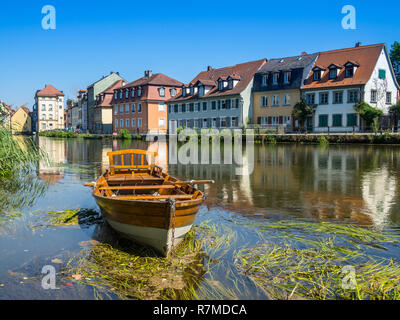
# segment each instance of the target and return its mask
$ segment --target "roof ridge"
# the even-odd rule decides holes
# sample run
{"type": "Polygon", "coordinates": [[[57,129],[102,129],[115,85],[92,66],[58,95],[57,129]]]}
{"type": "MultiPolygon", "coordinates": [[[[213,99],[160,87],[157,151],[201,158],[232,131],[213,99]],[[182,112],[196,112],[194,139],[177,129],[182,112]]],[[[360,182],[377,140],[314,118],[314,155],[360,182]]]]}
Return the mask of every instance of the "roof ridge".
{"type": "Polygon", "coordinates": [[[368,48],[373,47],[385,46],[385,43],[378,43],[380,44],[364,45],[366,46],[353,47],[337,49],[324,51],[319,52],[319,54],[324,54],[340,52],[351,51],[364,49],[368,48]]]}

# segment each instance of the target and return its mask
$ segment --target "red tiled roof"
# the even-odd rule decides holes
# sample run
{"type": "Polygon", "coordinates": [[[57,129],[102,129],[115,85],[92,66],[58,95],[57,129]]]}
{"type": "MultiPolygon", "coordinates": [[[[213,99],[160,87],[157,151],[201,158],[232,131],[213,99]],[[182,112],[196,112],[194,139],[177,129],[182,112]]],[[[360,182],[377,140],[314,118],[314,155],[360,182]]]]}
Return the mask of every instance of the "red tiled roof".
{"type": "Polygon", "coordinates": [[[104,98],[103,101],[98,104],[95,105],[95,107],[112,107],[111,104],[113,97],[114,90],[119,88],[122,87],[122,82],[123,84],[124,80],[119,80],[117,81],[98,95],[97,96],[104,94],[104,98]]]}
{"type": "Polygon", "coordinates": [[[181,86],[184,84],[180,82],[161,73],[157,73],[149,77],[143,77],[136,80],[127,84],[125,87],[133,87],[138,86],[149,85],[172,86],[176,87],[177,86],[181,86]]]}
{"type": "Polygon", "coordinates": [[[64,96],[64,92],[60,91],[53,86],[51,85],[46,85],[45,88],[36,92],[36,96],[41,97],[51,97],[64,96]]]}
{"type": "MultiPolygon", "coordinates": [[[[222,68],[216,69],[210,68],[206,71],[200,72],[189,84],[195,84],[199,81],[204,84],[206,82],[212,84],[213,82],[213,88],[206,94],[201,98],[211,97],[231,95],[238,94],[245,90],[252,79],[255,73],[266,63],[266,59],[260,59],[262,60],[253,61],[222,68]],[[238,77],[240,77],[240,81],[231,89],[225,89],[219,92],[216,83],[219,78],[226,79],[230,76],[235,79],[239,80],[238,77]]],[[[192,96],[188,95],[182,98],[182,94],[175,98],[169,100],[171,101],[182,101],[189,100],[194,98],[198,98],[197,94],[192,96]]]]}
{"type": "Polygon", "coordinates": [[[310,74],[302,88],[306,89],[326,87],[330,87],[345,86],[366,84],[369,80],[371,76],[381,52],[384,48],[385,44],[377,44],[373,45],[370,45],[322,52],[321,51],[315,63],[315,67],[318,67],[322,69],[326,69],[333,64],[335,65],[342,66],[348,62],[358,61],[354,64],[359,65],[352,78],[345,78],[345,68],[342,68],[338,74],[336,79],[329,79],[329,72],[324,72],[320,81],[313,81],[313,73],[310,74]]]}
{"type": "Polygon", "coordinates": [[[31,112],[27,107],[21,106],[20,108],[22,109],[29,115],[31,112]]]}

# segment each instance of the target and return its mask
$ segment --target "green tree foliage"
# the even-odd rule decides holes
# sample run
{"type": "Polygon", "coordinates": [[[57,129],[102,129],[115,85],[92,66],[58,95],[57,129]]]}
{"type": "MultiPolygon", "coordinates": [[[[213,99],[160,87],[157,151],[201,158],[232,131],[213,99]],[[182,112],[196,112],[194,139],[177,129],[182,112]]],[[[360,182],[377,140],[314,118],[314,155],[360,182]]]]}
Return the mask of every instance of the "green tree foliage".
{"type": "Polygon", "coordinates": [[[375,122],[375,120],[377,120],[379,116],[383,114],[382,110],[375,108],[371,106],[367,103],[363,101],[363,102],[358,103],[354,106],[355,112],[359,113],[360,117],[366,121],[367,126],[369,126],[375,122]]]}
{"type": "Polygon", "coordinates": [[[299,120],[300,126],[303,127],[308,116],[312,115],[315,113],[316,107],[315,105],[308,105],[304,99],[302,99],[294,105],[292,113],[292,116],[299,120]]]}
{"type": "Polygon", "coordinates": [[[397,41],[395,41],[391,47],[390,54],[391,61],[394,69],[397,80],[400,84],[400,43],[397,41]]]}
{"type": "Polygon", "coordinates": [[[398,102],[396,102],[398,103],[389,107],[389,113],[393,115],[400,115],[400,101],[398,102]]]}

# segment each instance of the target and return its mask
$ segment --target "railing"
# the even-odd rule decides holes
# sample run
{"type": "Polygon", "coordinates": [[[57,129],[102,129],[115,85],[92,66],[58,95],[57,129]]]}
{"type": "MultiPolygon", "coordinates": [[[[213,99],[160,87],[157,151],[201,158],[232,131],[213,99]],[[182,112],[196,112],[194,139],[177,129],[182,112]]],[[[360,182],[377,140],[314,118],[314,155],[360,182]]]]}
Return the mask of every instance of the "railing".
{"type": "Polygon", "coordinates": [[[142,168],[151,168],[151,164],[145,163],[145,157],[148,155],[152,156],[151,163],[155,164],[155,157],[159,154],[156,152],[150,152],[145,150],[131,149],[126,150],[121,150],[117,151],[109,152],[107,154],[109,158],[109,163],[110,175],[114,175],[116,170],[126,170],[142,168]],[[115,164],[115,159],[116,155],[120,157],[120,164],[115,164]],[[126,157],[128,158],[126,162],[126,157]]]}

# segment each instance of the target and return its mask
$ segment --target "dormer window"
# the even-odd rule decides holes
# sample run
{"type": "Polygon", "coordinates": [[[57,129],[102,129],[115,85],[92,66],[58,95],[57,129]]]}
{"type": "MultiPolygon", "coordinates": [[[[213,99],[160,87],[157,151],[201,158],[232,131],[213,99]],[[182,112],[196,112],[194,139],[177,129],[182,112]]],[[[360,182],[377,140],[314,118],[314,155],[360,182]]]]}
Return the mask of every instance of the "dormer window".
{"type": "Polygon", "coordinates": [[[120,99],[124,98],[123,97],[123,94],[121,90],[120,92],[120,99]]]}
{"type": "Polygon", "coordinates": [[[345,73],[345,77],[348,78],[352,78],[354,75],[354,67],[352,66],[348,67],[346,67],[345,73]]]}
{"type": "Polygon", "coordinates": [[[313,81],[320,81],[322,76],[322,71],[325,70],[318,66],[317,66],[312,69],[313,71],[313,81]]]}
{"type": "Polygon", "coordinates": [[[170,95],[173,97],[177,96],[176,95],[176,89],[174,88],[170,90],[170,95]]]}
{"type": "Polygon", "coordinates": [[[204,86],[203,85],[199,85],[198,90],[198,94],[199,96],[203,96],[204,94],[204,86]]]}
{"type": "Polygon", "coordinates": [[[194,93],[193,83],[192,85],[191,83],[190,88],[190,95],[193,95],[194,93]]]}
{"type": "Polygon", "coordinates": [[[138,96],[140,97],[142,93],[142,88],[138,88],[138,96]]]}
{"type": "Polygon", "coordinates": [[[165,97],[165,89],[163,88],[159,88],[159,96],[161,97],[165,97]]]}
{"type": "Polygon", "coordinates": [[[228,81],[228,89],[232,89],[233,87],[233,81],[234,80],[230,79],[228,81]]]}
{"type": "Polygon", "coordinates": [[[329,79],[336,79],[337,75],[337,70],[336,68],[332,68],[330,69],[329,70],[329,79]]]}
{"type": "Polygon", "coordinates": [[[223,83],[222,79],[219,79],[218,82],[218,90],[221,91],[223,90],[223,83]]]}
{"type": "Polygon", "coordinates": [[[186,90],[185,86],[182,86],[182,96],[185,97],[186,95],[186,90]]]}
{"type": "Polygon", "coordinates": [[[133,88],[131,92],[131,97],[133,98],[135,95],[135,89],[133,88]]]}
{"type": "Polygon", "coordinates": [[[274,73],[273,76],[273,85],[277,85],[278,83],[278,78],[279,74],[278,73],[274,73]]]}
{"type": "Polygon", "coordinates": [[[124,91],[126,92],[126,96],[125,94],[127,100],[129,97],[129,91],[128,90],[124,91]]]}
{"type": "Polygon", "coordinates": [[[265,86],[263,87],[267,86],[267,75],[262,75],[262,86],[265,86]]]}
{"type": "Polygon", "coordinates": [[[285,72],[284,75],[284,83],[287,84],[290,82],[290,77],[291,73],[289,72],[285,72]]]}
{"type": "Polygon", "coordinates": [[[116,101],[118,97],[118,93],[116,92],[114,92],[114,98],[116,101]]]}

